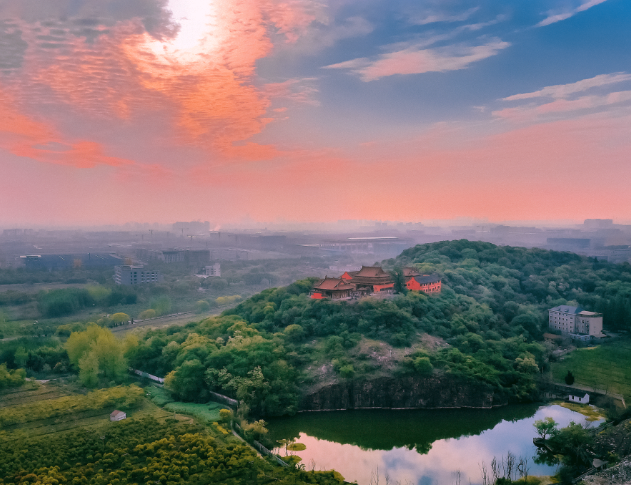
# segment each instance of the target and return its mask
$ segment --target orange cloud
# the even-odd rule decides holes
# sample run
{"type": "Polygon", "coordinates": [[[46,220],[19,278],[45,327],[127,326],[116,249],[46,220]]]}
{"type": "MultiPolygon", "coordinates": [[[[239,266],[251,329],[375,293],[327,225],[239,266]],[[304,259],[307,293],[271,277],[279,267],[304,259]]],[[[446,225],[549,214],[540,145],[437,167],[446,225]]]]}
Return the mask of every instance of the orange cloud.
{"type": "MultiPolygon", "coordinates": [[[[168,120],[165,133],[153,134],[163,144],[199,146],[224,159],[257,159],[279,156],[276,147],[243,142],[262,131],[267,123],[275,121],[266,115],[273,97],[288,97],[296,101],[312,103],[313,88],[303,87],[278,92],[257,88],[254,83],[256,62],[269,54],[273,46],[270,36],[273,32],[282,34],[288,42],[294,42],[315,17],[312,13],[314,1],[230,0],[219,2],[183,0],[181,6],[190,3],[199,17],[187,16],[175,20],[181,23],[179,32],[170,37],[156,38],[145,32],[139,18],[123,21],[103,29],[95,39],[60,32],[59,25],[22,24],[23,36],[28,45],[24,59],[21,78],[11,86],[22,100],[43,99],[47,105],[69,107],[77,116],[114,122],[122,120],[132,126],[147,116],[168,120]],[[53,49],[40,38],[54,35],[59,36],[53,49]]],[[[68,150],[67,155],[74,160],[74,150],[68,150]]]]}
{"type": "Polygon", "coordinates": [[[119,166],[133,164],[131,161],[105,155],[103,148],[100,144],[92,141],[83,140],[67,141],[57,133],[55,129],[43,122],[35,120],[20,112],[12,103],[8,95],[0,90],[0,111],[3,115],[0,119],[0,148],[4,149],[17,156],[26,157],[42,162],[74,166],[80,168],[86,168],[101,165],[119,166]]]}

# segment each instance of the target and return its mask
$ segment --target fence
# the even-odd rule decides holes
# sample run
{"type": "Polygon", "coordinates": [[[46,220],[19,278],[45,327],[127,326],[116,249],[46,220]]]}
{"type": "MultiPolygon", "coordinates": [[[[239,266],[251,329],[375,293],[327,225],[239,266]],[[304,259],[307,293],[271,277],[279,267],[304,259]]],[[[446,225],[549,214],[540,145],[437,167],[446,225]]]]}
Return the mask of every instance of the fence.
{"type": "MultiPolygon", "coordinates": [[[[252,440],[251,445],[263,455],[272,457],[278,464],[285,467],[290,465],[273,453],[256,440],[252,440]]],[[[216,401],[236,409],[238,406],[238,401],[221,394],[215,392],[209,391],[211,398],[216,401]]],[[[164,379],[139,370],[131,369],[130,370],[141,377],[145,377],[162,384],[164,383],[164,379]]],[[[245,440],[245,435],[240,425],[233,422],[232,428],[239,436],[245,440]]]]}
{"type": "Polygon", "coordinates": [[[215,392],[209,391],[210,396],[216,401],[236,409],[238,406],[238,401],[221,394],[215,392]]]}
{"type": "MultiPolygon", "coordinates": [[[[288,467],[290,465],[284,461],[277,455],[273,453],[259,442],[255,440],[252,440],[251,445],[264,456],[269,456],[273,458],[278,464],[284,467],[288,467]]],[[[233,423],[233,428],[238,435],[245,439],[244,433],[240,425],[236,423],[233,423]]]]}
{"type": "Polygon", "coordinates": [[[164,378],[162,378],[146,373],[146,372],[134,369],[130,369],[132,372],[139,376],[150,379],[151,380],[157,382],[161,384],[164,384],[164,378]]]}

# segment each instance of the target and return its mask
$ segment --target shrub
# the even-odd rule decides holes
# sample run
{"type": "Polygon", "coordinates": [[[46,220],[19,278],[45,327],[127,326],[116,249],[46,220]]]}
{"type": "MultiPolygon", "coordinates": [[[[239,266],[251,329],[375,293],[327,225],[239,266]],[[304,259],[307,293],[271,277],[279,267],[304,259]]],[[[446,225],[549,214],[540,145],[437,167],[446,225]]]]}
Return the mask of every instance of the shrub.
{"type": "Polygon", "coordinates": [[[145,310],[138,315],[139,320],[140,319],[146,319],[155,318],[157,315],[156,310],[152,309],[147,309],[149,310],[145,310]]]}
{"type": "Polygon", "coordinates": [[[414,368],[419,375],[425,376],[430,376],[433,372],[433,367],[428,357],[416,357],[413,362],[414,368]]]}
{"type": "Polygon", "coordinates": [[[199,314],[207,312],[210,310],[210,306],[209,302],[204,300],[201,300],[196,302],[195,307],[195,313],[199,314]]]}
{"type": "Polygon", "coordinates": [[[339,372],[340,372],[341,377],[346,378],[351,378],[354,376],[355,372],[353,365],[349,364],[348,364],[341,367],[339,372]]]}

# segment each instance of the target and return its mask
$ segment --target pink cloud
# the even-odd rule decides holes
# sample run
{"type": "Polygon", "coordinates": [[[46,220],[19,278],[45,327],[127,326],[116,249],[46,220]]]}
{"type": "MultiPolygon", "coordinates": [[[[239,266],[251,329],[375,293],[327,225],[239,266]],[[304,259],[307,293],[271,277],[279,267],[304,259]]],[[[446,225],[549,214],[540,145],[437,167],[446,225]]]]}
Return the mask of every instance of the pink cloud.
{"type": "Polygon", "coordinates": [[[507,101],[514,101],[534,98],[545,97],[562,98],[594,88],[602,87],[617,83],[623,82],[631,80],[631,74],[621,73],[605,74],[571,83],[560,85],[549,86],[534,92],[518,94],[507,97],[502,100],[507,101]]]}
{"type": "Polygon", "coordinates": [[[601,96],[596,95],[588,96],[583,96],[576,99],[570,100],[562,98],[536,106],[531,105],[527,106],[503,109],[491,112],[494,116],[505,119],[518,122],[535,122],[540,116],[568,113],[575,111],[591,109],[593,110],[606,108],[631,101],[631,91],[620,91],[601,96]]]}
{"type": "Polygon", "coordinates": [[[471,64],[498,54],[502,50],[510,46],[507,42],[496,39],[482,45],[456,45],[443,48],[425,49],[413,44],[401,50],[381,55],[375,59],[359,58],[327,66],[328,69],[347,69],[360,76],[362,80],[367,82],[394,75],[417,74],[429,72],[442,72],[467,68],[471,64]]]}
{"type": "Polygon", "coordinates": [[[570,18],[578,13],[585,11],[595,6],[605,2],[607,0],[588,0],[577,7],[573,9],[558,13],[549,12],[547,17],[536,25],[539,27],[546,26],[570,18]]]}
{"type": "MultiPolygon", "coordinates": [[[[266,116],[275,93],[255,85],[256,62],[269,54],[273,46],[270,34],[274,29],[293,42],[312,21],[315,3],[310,1],[230,0],[211,3],[197,45],[186,37],[181,43],[178,36],[156,39],[145,32],[138,17],[112,24],[96,38],[90,40],[66,32],[54,50],[38,39],[57,27],[23,23],[19,26],[28,45],[21,70],[6,87],[23,108],[36,112],[43,105],[77,119],[100,120],[104,123],[129,123],[130,129],[146,117],[159,118],[167,130],[152,135],[163,144],[198,147],[223,160],[275,156],[279,153],[272,147],[244,142],[263,130],[272,119],[266,116]]],[[[306,81],[290,81],[279,95],[297,102],[315,105],[315,88],[306,81]]],[[[80,146],[57,153],[49,153],[45,157],[74,160],[89,152],[88,158],[114,164],[104,156],[80,146]]],[[[44,151],[31,149],[30,154],[42,156],[44,151]]]]}

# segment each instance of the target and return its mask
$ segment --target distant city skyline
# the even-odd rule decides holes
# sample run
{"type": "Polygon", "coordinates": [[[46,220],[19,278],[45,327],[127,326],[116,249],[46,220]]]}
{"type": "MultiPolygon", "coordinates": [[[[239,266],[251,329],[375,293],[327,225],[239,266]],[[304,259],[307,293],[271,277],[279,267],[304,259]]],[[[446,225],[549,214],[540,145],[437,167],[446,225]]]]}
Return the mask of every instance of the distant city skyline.
{"type": "Polygon", "coordinates": [[[146,0],[123,3],[112,0],[5,0],[0,7],[0,228],[121,225],[133,220],[167,224],[180,220],[209,220],[212,225],[330,223],[340,220],[442,221],[486,219],[491,223],[579,224],[592,217],[631,224],[631,35],[631,4],[622,0],[445,1],[379,0],[146,0]]]}

